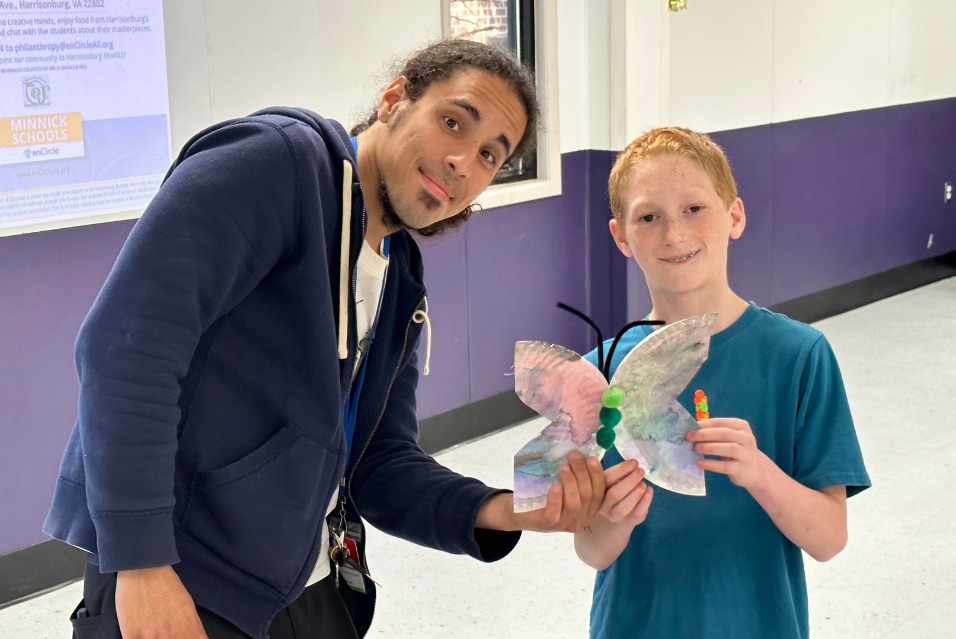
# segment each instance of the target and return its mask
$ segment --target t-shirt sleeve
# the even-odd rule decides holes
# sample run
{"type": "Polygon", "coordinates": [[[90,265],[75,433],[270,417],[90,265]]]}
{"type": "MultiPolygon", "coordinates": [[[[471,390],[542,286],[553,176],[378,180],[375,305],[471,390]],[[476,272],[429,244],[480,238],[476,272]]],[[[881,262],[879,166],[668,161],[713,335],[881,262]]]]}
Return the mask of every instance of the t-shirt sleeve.
{"type": "Polygon", "coordinates": [[[828,341],[822,335],[814,342],[799,380],[800,394],[796,425],[794,455],[794,478],[803,485],[816,490],[832,486],[846,485],[848,497],[858,493],[871,485],[863,460],[838,363],[828,341]]]}

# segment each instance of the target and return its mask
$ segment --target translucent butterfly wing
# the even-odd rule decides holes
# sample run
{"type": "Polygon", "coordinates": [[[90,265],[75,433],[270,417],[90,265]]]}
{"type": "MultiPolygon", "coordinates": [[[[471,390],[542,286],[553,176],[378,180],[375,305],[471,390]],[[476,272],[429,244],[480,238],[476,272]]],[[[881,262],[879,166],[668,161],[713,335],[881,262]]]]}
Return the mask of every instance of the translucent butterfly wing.
{"type": "Polygon", "coordinates": [[[540,435],[524,446],[514,457],[515,512],[535,510],[544,506],[550,486],[557,483],[557,469],[571,450],[577,449],[587,456],[602,456],[604,451],[596,444],[594,434],[600,428],[599,413],[601,406],[601,395],[607,387],[607,382],[595,366],[573,351],[559,346],[537,341],[522,341],[515,344],[515,392],[522,401],[551,422],[540,435]]]}
{"type": "Polygon", "coordinates": [[[647,480],[665,489],[688,495],[705,495],[704,471],[696,464],[701,457],[684,438],[685,432],[698,428],[697,422],[676,400],[707,358],[711,333],[717,314],[710,314],[678,321],[650,334],[623,359],[610,383],[625,392],[625,401],[621,407],[622,419],[615,429],[617,449],[625,459],[636,459],[645,471],[647,480]]]}

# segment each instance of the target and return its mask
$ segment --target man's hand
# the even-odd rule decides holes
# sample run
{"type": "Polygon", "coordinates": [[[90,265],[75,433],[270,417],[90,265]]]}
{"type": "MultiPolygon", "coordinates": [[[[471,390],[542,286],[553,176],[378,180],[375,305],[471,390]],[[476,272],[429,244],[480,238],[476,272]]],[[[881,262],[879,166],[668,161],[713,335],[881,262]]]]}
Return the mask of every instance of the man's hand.
{"type": "Polygon", "coordinates": [[[720,460],[706,459],[698,460],[698,464],[702,469],[727,475],[734,484],[748,490],[758,487],[765,475],[763,467],[764,460],[770,461],[757,447],[756,441],[748,422],[742,419],[730,418],[715,418],[700,421],[700,430],[688,431],[685,436],[688,441],[697,442],[693,449],[698,453],[722,457],[720,460]]]}
{"type": "Polygon", "coordinates": [[[614,524],[619,524],[632,528],[642,523],[646,517],[653,497],[653,489],[646,483],[642,481],[645,473],[635,460],[627,460],[607,470],[606,475],[607,489],[604,501],[599,511],[600,515],[614,524]]]}
{"type": "Polygon", "coordinates": [[[513,494],[499,494],[486,501],[479,510],[476,527],[499,530],[528,530],[546,532],[560,531],[573,532],[590,525],[603,503],[605,494],[605,476],[600,461],[593,457],[586,458],[574,449],[568,456],[568,464],[562,464],[557,471],[561,486],[555,485],[549,489],[546,507],[529,512],[514,513],[513,494]]]}
{"type": "Polygon", "coordinates": [[[171,566],[117,572],[115,602],[120,629],[124,639],[208,639],[196,609],[194,602],[171,566]]]}

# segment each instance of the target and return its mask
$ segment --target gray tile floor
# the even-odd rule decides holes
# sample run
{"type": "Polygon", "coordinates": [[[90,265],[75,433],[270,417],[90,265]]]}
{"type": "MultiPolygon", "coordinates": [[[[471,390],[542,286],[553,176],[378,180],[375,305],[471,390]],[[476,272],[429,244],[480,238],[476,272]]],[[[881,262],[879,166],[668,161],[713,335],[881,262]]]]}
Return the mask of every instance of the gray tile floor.
{"type": "MultiPolygon", "coordinates": [[[[830,340],[841,364],[864,455],[875,487],[849,501],[850,539],[846,550],[826,565],[807,558],[811,631],[814,639],[923,639],[956,637],[956,367],[956,277],[817,323],[830,340]]],[[[491,566],[421,548],[372,530],[369,557],[375,578],[381,585],[377,614],[369,636],[393,639],[586,638],[593,572],[575,559],[569,535],[526,534],[514,554],[491,566]]],[[[511,481],[511,455],[543,426],[538,419],[439,455],[445,465],[494,485],[509,486],[511,481]]],[[[71,636],[67,616],[80,596],[79,583],[0,611],[0,638],[63,639],[71,636]]]]}

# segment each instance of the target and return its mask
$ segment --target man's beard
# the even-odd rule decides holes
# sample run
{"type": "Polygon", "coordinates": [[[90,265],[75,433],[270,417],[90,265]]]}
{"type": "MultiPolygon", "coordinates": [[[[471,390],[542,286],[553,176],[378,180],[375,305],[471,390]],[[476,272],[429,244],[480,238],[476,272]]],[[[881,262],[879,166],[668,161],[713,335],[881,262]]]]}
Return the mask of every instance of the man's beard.
{"type": "MultiPolygon", "coordinates": [[[[405,221],[400,218],[391,202],[388,189],[383,179],[379,185],[377,194],[383,210],[382,221],[389,233],[401,230],[414,230],[414,227],[409,226],[405,221]]],[[[432,210],[440,206],[440,201],[422,192],[420,199],[427,209],[432,210]]]]}
{"type": "Polygon", "coordinates": [[[391,233],[396,231],[409,229],[408,225],[397,215],[391,202],[387,187],[383,179],[379,185],[378,193],[377,194],[383,210],[382,221],[387,230],[391,233]]]}

